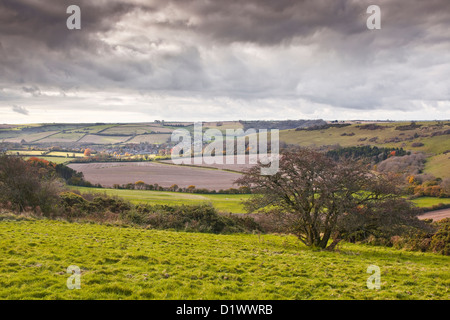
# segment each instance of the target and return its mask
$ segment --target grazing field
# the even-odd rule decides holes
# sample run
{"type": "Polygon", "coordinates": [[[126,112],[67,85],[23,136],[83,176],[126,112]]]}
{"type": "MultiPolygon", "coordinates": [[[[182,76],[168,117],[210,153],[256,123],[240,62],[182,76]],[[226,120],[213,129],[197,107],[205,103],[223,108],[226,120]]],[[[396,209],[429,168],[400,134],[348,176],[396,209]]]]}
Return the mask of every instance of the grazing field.
{"type": "Polygon", "coordinates": [[[46,151],[36,150],[10,150],[6,153],[13,155],[28,156],[41,156],[46,151]]]}
{"type": "Polygon", "coordinates": [[[80,158],[84,157],[84,155],[83,153],[65,152],[54,151],[47,154],[47,156],[60,157],[67,157],[68,154],[70,156],[68,157],[80,158]]]}
{"type": "MultiPolygon", "coordinates": [[[[68,157],[70,158],[64,157],[52,157],[40,156],[37,158],[41,159],[58,164],[62,164],[63,163],[67,164],[69,162],[73,160],[76,160],[76,158],[68,157]]],[[[27,160],[31,158],[32,157],[23,157],[24,160],[27,160]]]]}
{"type": "Polygon", "coordinates": [[[224,132],[228,129],[236,130],[237,129],[243,129],[243,125],[240,122],[236,121],[231,121],[227,122],[205,122],[203,123],[203,127],[206,129],[218,129],[224,132]]]}
{"type": "Polygon", "coordinates": [[[450,153],[446,153],[448,154],[442,154],[435,156],[432,157],[428,159],[425,165],[425,171],[432,174],[437,177],[445,177],[449,176],[450,172],[450,153]]]}
{"type": "Polygon", "coordinates": [[[81,131],[85,133],[89,133],[93,134],[118,126],[113,124],[109,124],[107,125],[101,125],[87,126],[75,131],[81,131]]]}
{"type": "Polygon", "coordinates": [[[450,257],[427,253],[401,251],[390,248],[360,245],[342,244],[338,252],[314,251],[304,246],[291,236],[239,234],[235,235],[220,235],[163,231],[93,224],[45,220],[33,220],[11,221],[4,215],[0,222],[0,268],[2,276],[0,280],[0,299],[247,299],[251,300],[276,299],[450,299],[450,257]],[[369,275],[366,271],[369,265],[379,265],[381,273],[381,290],[369,290],[366,285],[369,275]],[[81,269],[81,289],[69,290],[66,285],[69,275],[65,271],[73,264],[81,269]]]}
{"type": "Polygon", "coordinates": [[[150,133],[152,130],[148,127],[150,126],[133,126],[129,125],[131,126],[118,126],[109,128],[101,132],[102,136],[104,134],[113,134],[124,135],[143,134],[150,133]]]}
{"type": "MultiPolygon", "coordinates": [[[[450,140],[447,135],[436,135],[437,132],[442,132],[450,127],[446,125],[439,126],[437,122],[416,122],[422,127],[409,130],[396,130],[397,127],[408,125],[410,122],[395,122],[393,123],[381,123],[375,124],[380,127],[373,130],[365,129],[364,124],[352,124],[349,126],[339,128],[335,127],[321,130],[306,131],[284,130],[280,132],[280,140],[288,143],[297,144],[303,146],[316,146],[338,144],[342,146],[369,145],[404,147],[408,149],[435,153],[438,154],[450,149],[450,140]],[[424,146],[420,147],[411,147],[413,139],[416,142],[424,142],[424,146]]],[[[440,122],[443,123],[450,123],[450,122],[440,122]]]]}
{"type": "Polygon", "coordinates": [[[49,136],[46,138],[40,140],[39,142],[42,143],[56,143],[60,142],[67,143],[75,142],[82,138],[85,134],[86,133],[78,132],[65,132],[63,133],[59,133],[49,136]]]}
{"type": "MultiPolygon", "coordinates": [[[[226,156],[226,155],[221,157],[217,156],[218,157],[203,157],[203,160],[201,164],[195,164],[193,159],[186,158],[185,161],[189,161],[185,165],[189,165],[202,167],[213,168],[224,170],[230,170],[234,171],[241,172],[257,164],[250,164],[249,157],[250,156],[246,155],[242,156],[243,160],[243,164],[238,163],[237,155],[226,156]],[[211,163],[216,160],[221,158],[222,163],[211,163]],[[212,164],[208,164],[208,161],[212,164]]],[[[173,164],[173,160],[163,160],[158,162],[169,164],[173,164]]],[[[182,159],[177,159],[180,160],[182,159]]]]}
{"type": "Polygon", "coordinates": [[[422,197],[418,198],[411,200],[417,207],[426,208],[430,208],[433,206],[441,204],[450,204],[450,198],[445,198],[427,197],[422,197]]]}
{"type": "Polygon", "coordinates": [[[413,152],[423,152],[427,154],[428,160],[425,169],[425,173],[429,173],[441,178],[450,177],[450,162],[448,157],[444,153],[450,150],[450,139],[449,137],[450,121],[430,121],[428,122],[416,122],[416,127],[405,130],[398,130],[398,128],[409,126],[411,122],[399,122],[375,123],[376,129],[367,129],[367,124],[357,124],[355,123],[345,127],[333,127],[328,129],[307,131],[286,130],[280,131],[280,140],[290,144],[294,144],[307,147],[310,146],[324,146],[339,145],[343,147],[369,145],[381,147],[390,147],[401,148],[413,152]]]}
{"type": "Polygon", "coordinates": [[[221,194],[217,195],[211,194],[196,194],[176,192],[142,190],[109,189],[101,188],[91,188],[70,186],[71,189],[80,191],[82,193],[104,193],[111,196],[117,196],[136,204],[141,203],[164,205],[187,205],[208,203],[213,205],[219,212],[241,213],[245,212],[241,201],[248,199],[251,195],[243,194],[221,194]]]}
{"type": "Polygon", "coordinates": [[[43,132],[28,134],[18,136],[4,139],[3,142],[19,143],[23,140],[28,143],[29,143],[42,140],[46,138],[46,137],[50,137],[58,133],[58,131],[45,131],[47,132],[43,132]]]}
{"type": "Polygon", "coordinates": [[[165,143],[169,141],[170,141],[171,135],[169,134],[147,134],[145,135],[139,135],[128,141],[128,143],[137,143],[135,144],[143,143],[158,144],[165,143]]]}
{"type": "Polygon", "coordinates": [[[71,164],[68,166],[75,170],[83,173],[85,178],[92,183],[111,187],[115,184],[121,184],[134,183],[141,180],[148,184],[158,184],[164,187],[169,187],[175,183],[180,187],[187,187],[194,184],[197,188],[206,188],[212,190],[228,189],[237,186],[232,184],[241,175],[237,173],[213,169],[197,168],[185,166],[179,166],[150,162],[117,162],[115,163],[105,163],[71,164]]]}
{"type": "MultiPolygon", "coordinates": [[[[196,194],[176,192],[161,191],[143,190],[110,189],[106,188],[91,188],[70,186],[71,189],[80,191],[82,193],[104,193],[111,196],[117,196],[136,204],[140,203],[170,205],[195,204],[210,203],[218,210],[222,212],[239,213],[245,213],[242,201],[249,199],[252,195],[244,194],[196,194]]],[[[446,204],[450,204],[450,198],[421,197],[411,201],[418,207],[423,208],[428,208],[441,203],[446,204]]]]}
{"type": "Polygon", "coordinates": [[[131,137],[127,136],[103,136],[91,134],[82,137],[78,142],[82,143],[101,144],[112,144],[121,143],[125,141],[131,137]]]}
{"type": "Polygon", "coordinates": [[[174,129],[169,127],[155,126],[150,126],[148,127],[152,132],[165,133],[172,133],[174,129]]]}

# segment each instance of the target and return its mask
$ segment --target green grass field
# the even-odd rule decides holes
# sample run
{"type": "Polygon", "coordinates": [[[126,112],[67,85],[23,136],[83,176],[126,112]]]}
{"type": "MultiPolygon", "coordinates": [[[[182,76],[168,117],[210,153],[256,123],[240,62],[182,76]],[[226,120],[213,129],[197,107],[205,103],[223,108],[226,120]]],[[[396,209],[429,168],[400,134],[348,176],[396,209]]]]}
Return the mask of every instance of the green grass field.
{"type": "Polygon", "coordinates": [[[245,213],[241,201],[249,198],[251,195],[230,195],[226,194],[212,195],[195,194],[175,192],[158,191],[136,190],[114,189],[76,187],[70,186],[71,189],[80,191],[82,193],[105,193],[108,195],[117,196],[127,200],[133,203],[142,203],[168,205],[197,204],[210,203],[218,210],[222,212],[241,213],[245,213]]]}
{"type": "Polygon", "coordinates": [[[83,153],[65,152],[54,151],[47,154],[48,156],[57,157],[63,157],[65,158],[68,154],[70,158],[74,156],[75,158],[84,157],[84,155],[83,153]]]}
{"type": "Polygon", "coordinates": [[[441,154],[436,156],[430,157],[427,161],[425,165],[425,171],[432,174],[437,177],[445,177],[449,175],[450,169],[450,154],[441,154]]]}
{"type": "Polygon", "coordinates": [[[337,252],[314,251],[302,245],[292,236],[239,234],[235,235],[219,235],[149,230],[136,228],[46,220],[10,221],[3,216],[0,222],[0,273],[0,299],[246,299],[252,300],[271,299],[450,299],[450,257],[435,254],[401,251],[389,248],[348,244],[342,244],[337,252]],[[369,290],[365,284],[370,275],[366,272],[369,265],[378,265],[381,271],[381,290],[369,290]],[[66,271],[71,264],[81,268],[81,289],[69,290],[66,285],[69,275],[66,271]]]}
{"type": "Polygon", "coordinates": [[[55,134],[46,138],[41,139],[40,141],[41,143],[50,142],[75,142],[85,135],[81,132],[63,132],[65,133],[60,132],[60,133],[55,134]]]}
{"type": "Polygon", "coordinates": [[[403,147],[404,149],[428,152],[439,154],[450,149],[450,140],[447,135],[443,135],[431,137],[431,133],[444,130],[448,127],[436,127],[437,122],[417,122],[417,124],[422,124],[422,128],[403,131],[394,129],[399,126],[408,125],[410,122],[380,123],[376,124],[386,128],[382,130],[365,130],[357,127],[363,124],[353,124],[349,126],[340,128],[330,128],[322,130],[304,131],[286,130],[280,131],[280,140],[284,141],[287,143],[297,144],[303,146],[317,146],[338,144],[344,147],[366,144],[375,145],[381,147],[403,147]],[[422,137],[414,138],[412,141],[404,140],[408,137],[414,136],[414,134],[423,135],[428,135],[428,137],[422,137]],[[411,147],[412,142],[423,142],[424,146],[415,148],[411,147]],[[385,141],[397,137],[404,141],[396,142],[387,142],[385,141]],[[354,132],[354,135],[343,136],[343,134],[349,134],[354,132]],[[377,138],[376,141],[368,141],[373,138],[377,138]],[[367,139],[362,142],[361,139],[367,139]]]}
{"type": "MultiPolygon", "coordinates": [[[[168,205],[197,204],[206,203],[211,203],[218,211],[234,213],[246,213],[241,201],[249,199],[252,195],[240,195],[242,194],[235,195],[229,194],[209,195],[174,192],[158,191],[136,190],[115,189],[78,187],[70,186],[69,188],[73,190],[77,190],[83,193],[105,193],[112,196],[117,196],[136,204],[141,203],[168,205]]],[[[441,203],[450,204],[450,198],[421,197],[413,200],[412,201],[415,205],[422,208],[426,207],[428,208],[441,203]]]]}
{"type": "Polygon", "coordinates": [[[128,141],[130,143],[147,143],[145,142],[152,144],[160,144],[165,143],[169,141],[171,137],[171,134],[148,134],[146,135],[140,135],[135,137],[128,141]]]}
{"type": "Polygon", "coordinates": [[[421,197],[411,201],[418,207],[425,208],[429,208],[435,205],[437,205],[441,203],[446,204],[450,204],[450,198],[444,198],[426,197],[421,197]]]}
{"type": "Polygon", "coordinates": [[[9,150],[7,153],[7,154],[25,156],[41,156],[41,155],[46,152],[42,150],[9,150]]]}
{"type": "MultiPolygon", "coordinates": [[[[52,157],[38,156],[39,159],[48,160],[46,161],[52,162],[57,164],[68,163],[68,162],[76,159],[77,158],[73,158],[69,157],[70,158],[62,157],[52,157]]],[[[31,157],[26,156],[28,157],[23,157],[24,160],[27,160],[31,158],[31,157]]]]}
{"type": "Polygon", "coordinates": [[[102,134],[112,134],[131,135],[135,134],[139,135],[142,134],[149,133],[152,131],[147,124],[147,126],[140,125],[134,126],[127,126],[123,125],[121,126],[120,126],[109,128],[103,131],[102,134]]]}
{"type": "MultiPolygon", "coordinates": [[[[360,128],[361,124],[353,124],[349,126],[340,128],[335,127],[321,130],[305,131],[286,130],[280,131],[280,140],[290,144],[295,144],[306,147],[312,146],[337,145],[344,147],[363,145],[369,145],[381,147],[388,147],[403,148],[412,152],[418,151],[426,153],[429,158],[424,172],[426,172],[442,178],[449,177],[450,167],[450,162],[447,156],[443,155],[444,152],[450,150],[450,140],[448,135],[432,135],[448,129],[447,125],[438,126],[438,122],[434,121],[428,122],[416,122],[423,127],[404,131],[396,130],[396,127],[407,125],[411,122],[379,123],[376,124],[385,128],[382,130],[365,130],[360,128]],[[415,147],[412,143],[422,143],[423,146],[415,147]],[[396,138],[400,140],[395,143],[396,138]]],[[[448,124],[448,121],[444,121],[439,124],[448,124]]]]}

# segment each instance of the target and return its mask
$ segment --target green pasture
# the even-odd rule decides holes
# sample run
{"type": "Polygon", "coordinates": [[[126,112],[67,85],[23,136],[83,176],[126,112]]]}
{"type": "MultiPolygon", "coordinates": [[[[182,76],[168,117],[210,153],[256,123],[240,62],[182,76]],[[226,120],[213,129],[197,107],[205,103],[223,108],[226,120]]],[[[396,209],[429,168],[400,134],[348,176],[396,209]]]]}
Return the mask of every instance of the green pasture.
{"type": "Polygon", "coordinates": [[[426,208],[430,208],[435,205],[441,204],[450,204],[450,198],[446,198],[426,197],[421,197],[413,200],[412,201],[417,207],[426,208]]]}
{"type": "MultiPolygon", "coordinates": [[[[70,189],[79,191],[82,193],[97,193],[106,194],[112,196],[117,196],[136,204],[140,203],[170,205],[195,204],[210,203],[219,211],[223,212],[238,213],[245,213],[242,201],[249,199],[252,195],[244,194],[200,194],[162,191],[140,190],[115,189],[99,188],[92,188],[69,186],[70,189]]],[[[421,197],[411,201],[418,207],[428,208],[441,203],[450,204],[450,198],[421,197]]]]}
{"type": "Polygon", "coordinates": [[[421,299],[448,300],[450,296],[450,257],[429,253],[401,251],[390,248],[342,243],[337,252],[318,251],[305,247],[292,236],[245,234],[223,235],[177,232],[90,223],[70,223],[62,221],[23,219],[3,214],[0,218],[0,299],[114,299],[179,299],[183,300],[216,299],[230,300],[295,299],[315,300],[324,299],[387,299],[398,300],[421,299]],[[381,289],[367,289],[367,268],[371,265],[379,266],[381,289]],[[70,276],[67,272],[68,266],[78,266],[80,270],[80,289],[67,289],[67,281],[70,276]]]}
{"type": "MultiPolygon", "coordinates": [[[[58,164],[67,163],[71,161],[76,159],[77,158],[68,157],[70,158],[62,157],[54,157],[38,156],[39,159],[48,160],[46,161],[52,162],[58,164]]],[[[23,157],[24,160],[27,160],[32,157],[25,156],[27,157],[23,157]]]]}
{"type": "Polygon", "coordinates": [[[426,163],[425,166],[425,172],[429,173],[435,176],[436,177],[449,177],[450,173],[450,153],[446,153],[448,154],[442,154],[438,155],[428,158],[426,163]]]}
{"type": "Polygon", "coordinates": [[[166,205],[199,204],[206,203],[210,203],[218,210],[222,212],[241,213],[245,213],[241,201],[249,198],[251,195],[233,194],[200,194],[162,191],[140,190],[113,189],[77,187],[69,186],[73,190],[77,190],[83,193],[104,193],[111,196],[117,196],[133,203],[142,203],[166,205]]]}

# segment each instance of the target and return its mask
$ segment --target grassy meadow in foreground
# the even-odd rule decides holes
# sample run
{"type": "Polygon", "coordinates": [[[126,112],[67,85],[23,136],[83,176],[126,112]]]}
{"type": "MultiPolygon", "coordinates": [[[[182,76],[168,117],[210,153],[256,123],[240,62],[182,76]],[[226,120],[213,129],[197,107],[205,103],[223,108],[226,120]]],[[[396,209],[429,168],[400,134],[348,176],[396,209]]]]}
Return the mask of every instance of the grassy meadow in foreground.
{"type": "Polygon", "coordinates": [[[450,299],[450,257],[435,254],[401,251],[389,248],[348,244],[342,244],[337,252],[314,251],[302,245],[291,236],[239,234],[235,235],[220,235],[151,230],[127,227],[45,220],[29,220],[13,221],[3,216],[0,226],[0,273],[0,299],[450,299]],[[65,284],[70,275],[65,272],[70,264],[81,267],[81,290],[68,290],[65,284]],[[369,274],[365,271],[373,263],[381,268],[381,290],[369,290],[366,285],[369,274]]]}

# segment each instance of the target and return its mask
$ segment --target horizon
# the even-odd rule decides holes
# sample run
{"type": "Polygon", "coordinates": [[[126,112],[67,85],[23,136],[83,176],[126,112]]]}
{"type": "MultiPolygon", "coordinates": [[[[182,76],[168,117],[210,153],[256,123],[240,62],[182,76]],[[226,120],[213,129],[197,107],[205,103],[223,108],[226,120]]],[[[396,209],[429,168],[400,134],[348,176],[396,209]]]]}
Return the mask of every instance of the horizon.
{"type": "Polygon", "coordinates": [[[375,120],[367,119],[349,119],[345,120],[331,119],[319,119],[315,118],[303,119],[297,119],[292,118],[288,119],[266,119],[262,120],[256,119],[223,120],[201,120],[197,121],[181,120],[174,120],[156,119],[152,121],[145,121],[137,122],[139,121],[115,122],[96,121],[90,122],[63,122],[65,121],[57,122],[35,122],[13,123],[0,123],[0,125],[41,125],[64,124],[141,124],[154,123],[158,121],[164,120],[164,122],[175,123],[196,123],[200,122],[204,123],[211,122],[233,122],[246,121],[250,122],[255,121],[265,121],[272,122],[283,121],[306,120],[306,121],[321,120],[328,122],[338,121],[341,122],[431,122],[450,121],[450,119],[434,119],[430,120],[422,119],[403,119],[399,120],[385,119],[379,119],[375,120]]]}

